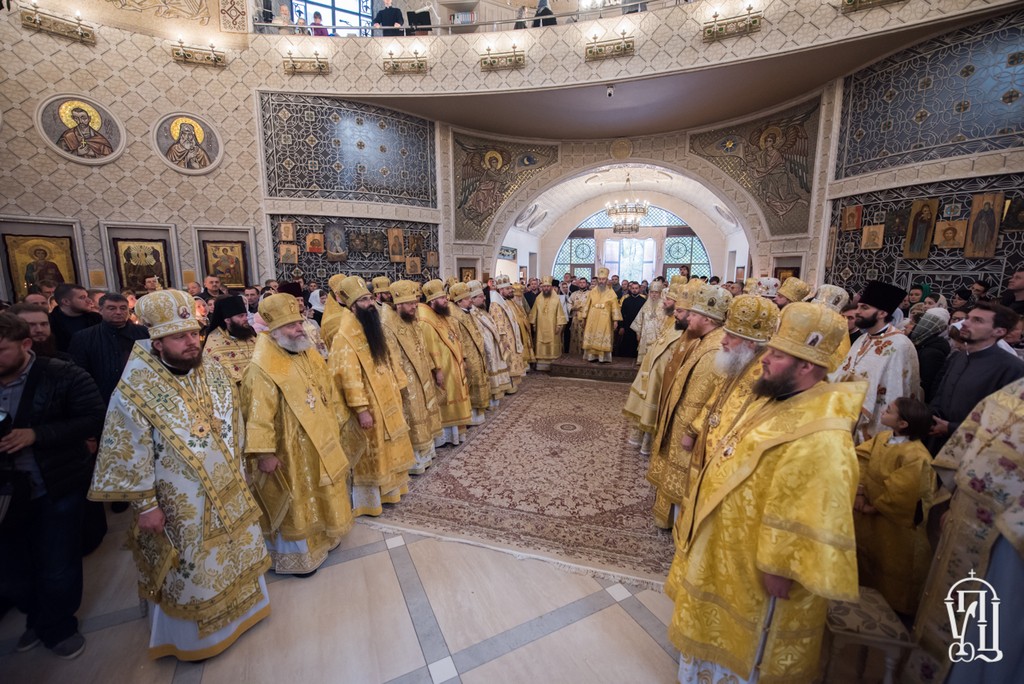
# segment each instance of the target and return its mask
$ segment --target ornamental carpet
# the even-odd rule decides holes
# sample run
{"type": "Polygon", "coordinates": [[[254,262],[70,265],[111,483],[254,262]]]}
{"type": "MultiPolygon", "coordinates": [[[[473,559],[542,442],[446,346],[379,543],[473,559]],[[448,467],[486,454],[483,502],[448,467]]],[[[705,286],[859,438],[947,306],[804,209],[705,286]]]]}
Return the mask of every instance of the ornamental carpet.
{"type": "Polygon", "coordinates": [[[408,495],[371,522],[468,542],[555,562],[571,570],[651,586],[663,583],[673,556],[671,533],[654,528],[651,512],[655,495],[645,478],[648,460],[627,443],[628,425],[620,413],[630,388],[622,384],[552,377],[530,372],[517,394],[504,398],[498,412],[489,412],[486,424],[470,430],[469,439],[457,448],[443,449],[425,474],[413,478],[408,495]]]}

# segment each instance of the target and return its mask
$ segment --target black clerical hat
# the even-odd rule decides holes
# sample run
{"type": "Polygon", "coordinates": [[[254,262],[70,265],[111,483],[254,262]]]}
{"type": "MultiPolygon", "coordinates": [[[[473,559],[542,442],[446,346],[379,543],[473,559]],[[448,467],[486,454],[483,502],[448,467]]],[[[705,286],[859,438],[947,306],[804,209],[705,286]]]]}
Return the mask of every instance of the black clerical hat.
{"type": "Polygon", "coordinates": [[[869,281],[860,296],[860,302],[891,314],[898,308],[907,294],[903,289],[891,284],[879,281],[869,281]]]}

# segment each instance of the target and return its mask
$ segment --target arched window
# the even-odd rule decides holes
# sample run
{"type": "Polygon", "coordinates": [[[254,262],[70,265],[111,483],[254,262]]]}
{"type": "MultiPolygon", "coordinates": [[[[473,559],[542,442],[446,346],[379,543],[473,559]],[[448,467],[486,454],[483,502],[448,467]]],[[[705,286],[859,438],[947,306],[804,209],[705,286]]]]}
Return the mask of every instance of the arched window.
{"type": "Polygon", "coordinates": [[[677,229],[669,229],[664,243],[663,272],[666,278],[670,280],[672,276],[680,274],[685,266],[688,270],[690,277],[705,276],[709,278],[713,275],[708,254],[700,238],[687,229],[685,234],[677,229]]]}
{"type": "Polygon", "coordinates": [[[596,255],[596,242],[593,235],[594,231],[577,229],[564,241],[556,256],[552,274],[554,278],[561,278],[565,273],[569,273],[576,277],[584,277],[591,281],[596,255]]]}
{"type": "Polygon", "coordinates": [[[605,240],[604,245],[604,263],[609,269],[612,274],[618,274],[620,278],[631,281],[652,280],[655,274],[655,261],[656,243],[653,238],[640,239],[632,238],[627,238],[620,240],[605,240]]]}

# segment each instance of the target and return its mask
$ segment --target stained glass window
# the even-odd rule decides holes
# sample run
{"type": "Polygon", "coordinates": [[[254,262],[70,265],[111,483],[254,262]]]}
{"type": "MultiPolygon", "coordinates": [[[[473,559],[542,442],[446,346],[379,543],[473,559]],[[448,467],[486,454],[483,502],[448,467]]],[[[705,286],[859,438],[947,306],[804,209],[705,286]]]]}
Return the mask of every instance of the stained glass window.
{"type": "Polygon", "coordinates": [[[690,277],[703,276],[710,277],[712,273],[709,257],[704,246],[698,236],[670,236],[665,239],[663,264],[665,276],[669,279],[674,275],[679,275],[683,266],[689,267],[690,277]]]}
{"type": "Polygon", "coordinates": [[[591,280],[596,254],[596,240],[592,237],[570,237],[565,240],[557,253],[552,273],[553,277],[560,278],[567,272],[576,277],[584,277],[591,280]]]}

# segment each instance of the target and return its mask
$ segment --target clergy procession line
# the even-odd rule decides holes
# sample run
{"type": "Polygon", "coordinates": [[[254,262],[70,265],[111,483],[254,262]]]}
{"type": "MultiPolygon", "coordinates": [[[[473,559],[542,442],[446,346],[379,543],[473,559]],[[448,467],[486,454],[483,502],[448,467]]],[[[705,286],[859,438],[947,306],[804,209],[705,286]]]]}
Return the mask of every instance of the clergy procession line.
{"type": "MultiPolygon", "coordinates": [[[[601,267],[593,286],[544,279],[528,298],[506,276],[484,283],[390,281],[337,274],[327,283],[319,326],[304,314],[300,287],[288,282],[260,297],[215,296],[218,283],[206,283],[214,308],[205,328],[189,292],[156,289],[137,300],[133,327],[124,296],[100,298],[103,325],[76,332],[69,347],[80,367],[44,354],[25,317],[0,312],[0,408],[15,415],[14,429],[0,439],[24,485],[0,534],[0,549],[57,544],[52,528],[67,534],[83,511],[73,483],[89,478],[88,499],[132,508],[128,544],[140,575],[139,592],[150,604],[149,656],[201,660],[217,655],[271,613],[264,572],[310,577],[361,516],[376,516],[407,494],[410,481],[520,388],[529,369],[546,370],[567,350],[593,363],[609,363],[614,353],[637,357],[638,370],[623,411],[654,492],[652,524],[671,533],[676,552],[664,588],[675,605],[668,636],[680,652],[679,681],[812,681],[817,675],[829,601],[857,602],[864,586],[877,591],[913,630],[915,645],[903,674],[914,681],[942,681],[949,673],[950,629],[942,599],[968,564],[982,572],[1020,576],[1024,424],[1024,361],[996,346],[1019,322],[1015,311],[984,299],[974,303],[956,334],[964,345],[923,385],[917,342],[946,331],[935,308],[916,317],[917,329],[897,329],[896,318],[907,292],[875,280],[853,298],[841,287],[763,278],[722,285],[683,276],[625,287],[601,267]],[[83,345],[108,333],[128,359],[109,383],[110,359],[98,371],[83,345]],[[60,432],[16,411],[24,385],[36,411],[67,422],[60,432]],[[29,509],[45,519],[38,528],[23,522],[29,509]],[[64,394],[38,388],[62,378],[64,394]]],[[[74,614],[81,599],[81,560],[40,557],[0,576],[0,597],[29,615],[17,651],[43,644],[70,659],[85,648],[74,614]]],[[[60,313],[70,316],[77,286],[63,286],[60,313]]]]}

